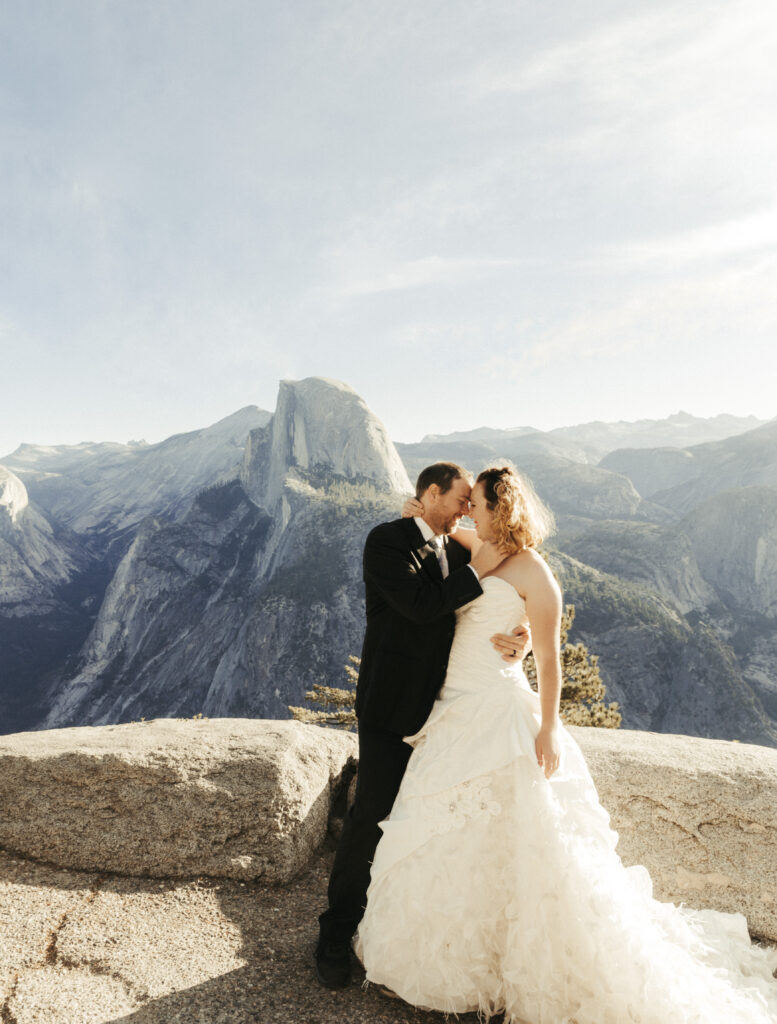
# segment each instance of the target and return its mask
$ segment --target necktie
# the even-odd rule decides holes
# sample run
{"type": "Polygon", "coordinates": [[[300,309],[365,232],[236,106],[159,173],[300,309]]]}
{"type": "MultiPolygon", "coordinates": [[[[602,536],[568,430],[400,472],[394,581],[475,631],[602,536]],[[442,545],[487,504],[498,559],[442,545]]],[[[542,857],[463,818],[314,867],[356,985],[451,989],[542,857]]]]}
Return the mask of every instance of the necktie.
{"type": "Polygon", "coordinates": [[[444,544],[442,536],[436,535],[429,541],[435,552],[441,571],[443,578],[448,577],[449,569],[444,544]]]}

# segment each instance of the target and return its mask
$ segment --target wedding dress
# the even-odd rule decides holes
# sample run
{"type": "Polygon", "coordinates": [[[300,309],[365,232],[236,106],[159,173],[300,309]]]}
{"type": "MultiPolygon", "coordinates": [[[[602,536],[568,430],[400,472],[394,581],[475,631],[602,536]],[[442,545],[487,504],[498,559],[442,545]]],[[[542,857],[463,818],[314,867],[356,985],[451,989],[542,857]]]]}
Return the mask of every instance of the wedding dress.
{"type": "Polygon", "coordinates": [[[537,763],[534,744],[540,721],[540,703],[519,666],[506,666],[489,641],[494,632],[507,632],[526,615],[521,598],[507,580],[486,576],[481,597],[459,610],[446,682],[424,727],[407,741],[414,747],[393,811],[384,822],[372,869],[366,911],[354,942],[369,981],[383,984],[414,1006],[456,1013],[478,1010],[486,1015],[505,1011],[505,1024],[775,1024],[777,1020],[777,951],[751,944],[743,915],[691,909],[653,900],[649,874],[643,866],[625,867],[616,853],[617,833],[612,830],[578,745],[562,725],[560,768],[548,781],[537,763]]]}

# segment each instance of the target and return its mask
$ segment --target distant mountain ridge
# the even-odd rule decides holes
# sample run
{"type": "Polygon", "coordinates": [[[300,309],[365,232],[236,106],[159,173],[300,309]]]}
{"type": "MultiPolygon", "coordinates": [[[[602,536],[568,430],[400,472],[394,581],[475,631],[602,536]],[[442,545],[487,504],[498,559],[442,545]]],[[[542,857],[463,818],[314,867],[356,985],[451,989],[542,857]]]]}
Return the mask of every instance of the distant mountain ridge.
{"type": "Polygon", "coordinates": [[[608,454],[599,464],[603,467],[630,477],[643,494],[673,509],[686,512],[708,498],[734,487],[777,486],[777,421],[773,420],[752,430],[721,440],[711,441],[685,448],[661,448],[645,450],[621,449],[608,454]]]}
{"type": "Polygon", "coordinates": [[[189,504],[198,490],[216,480],[234,477],[241,465],[245,439],[250,430],[268,423],[271,414],[254,406],[248,406],[206,428],[174,435],[156,444],[123,444],[107,442],[57,446],[21,445],[15,452],[1,460],[2,464],[22,478],[33,502],[63,525],[82,534],[100,527],[101,531],[115,535],[135,526],[148,514],[178,514],[189,504]]]}
{"type": "Polygon", "coordinates": [[[484,427],[442,435],[434,434],[426,435],[419,444],[463,442],[469,444],[484,444],[494,449],[517,438],[535,435],[572,444],[586,451],[591,459],[598,460],[608,453],[620,448],[684,447],[710,441],[722,440],[769,423],[754,416],[741,417],[725,414],[704,418],[681,411],[662,419],[648,419],[612,422],[596,421],[542,431],[530,426],[503,429],[484,427]]]}

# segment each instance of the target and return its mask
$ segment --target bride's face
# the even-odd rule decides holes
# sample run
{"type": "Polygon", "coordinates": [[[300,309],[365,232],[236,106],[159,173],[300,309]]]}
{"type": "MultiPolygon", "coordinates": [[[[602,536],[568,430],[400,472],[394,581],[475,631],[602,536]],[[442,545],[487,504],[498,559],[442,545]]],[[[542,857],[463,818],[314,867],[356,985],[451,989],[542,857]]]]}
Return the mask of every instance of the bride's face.
{"type": "Polygon", "coordinates": [[[470,516],[475,523],[478,537],[483,541],[493,540],[493,532],[491,526],[493,513],[487,506],[483,484],[476,484],[472,491],[470,498],[470,516]]]}

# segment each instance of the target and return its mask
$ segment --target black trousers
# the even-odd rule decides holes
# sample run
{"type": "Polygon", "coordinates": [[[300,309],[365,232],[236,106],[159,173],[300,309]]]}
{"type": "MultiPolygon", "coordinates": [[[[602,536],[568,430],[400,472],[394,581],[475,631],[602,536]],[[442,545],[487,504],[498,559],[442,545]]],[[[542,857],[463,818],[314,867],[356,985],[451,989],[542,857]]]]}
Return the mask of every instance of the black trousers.
{"type": "Polygon", "coordinates": [[[328,886],[328,909],[319,916],[321,943],[351,940],[364,913],[371,864],[381,833],[378,823],[388,816],[394,802],[412,750],[400,735],[365,727],[360,723],[358,727],[359,757],[357,785],[354,802],[345,819],[328,886]]]}

